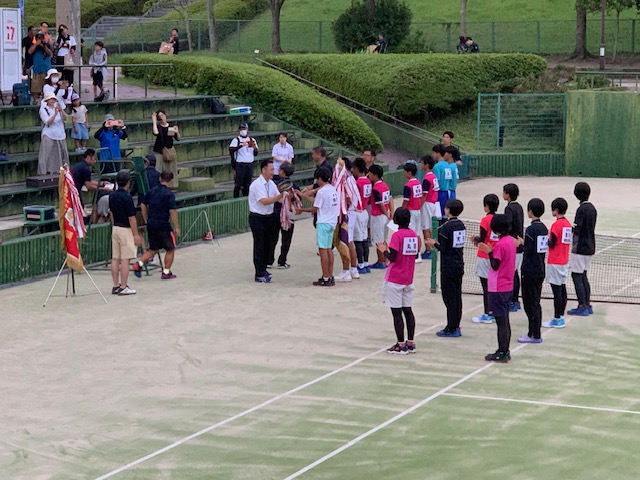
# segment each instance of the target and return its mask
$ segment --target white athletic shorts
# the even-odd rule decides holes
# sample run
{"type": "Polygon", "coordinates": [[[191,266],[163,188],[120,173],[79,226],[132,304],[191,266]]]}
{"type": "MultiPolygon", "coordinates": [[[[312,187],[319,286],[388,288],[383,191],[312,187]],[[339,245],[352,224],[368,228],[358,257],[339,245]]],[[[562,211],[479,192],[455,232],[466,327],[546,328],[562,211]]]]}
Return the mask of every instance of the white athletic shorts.
{"type": "Polygon", "coordinates": [[[386,225],[389,221],[385,215],[379,215],[377,216],[370,216],[371,233],[371,237],[373,244],[386,241],[386,225]]]}
{"type": "MultiPolygon", "coordinates": [[[[366,241],[368,237],[369,213],[365,210],[360,211],[356,211],[355,216],[353,237],[354,241],[366,241]]],[[[349,221],[351,226],[351,215],[349,221]]]]}
{"type": "Polygon", "coordinates": [[[350,243],[354,241],[354,232],[356,220],[356,212],[357,211],[353,210],[348,212],[348,242],[350,243]]]}
{"type": "Polygon", "coordinates": [[[421,225],[424,230],[431,230],[432,222],[432,217],[440,218],[439,213],[439,203],[430,203],[426,202],[422,205],[421,212],[421,225]]]}
{"type": "Polygon", "coordinates": [[[592,256],[583,255],[571,253],[569,260],[569,268],[570,272],[575,273],[581,274],[589,270],[592,259],[592,256]]]}
{"type": "Polygon", "coordinates": [[[476,275],[480,278],[488,279],[488,275],[490,267],[490,260],[485,258],[476,257],[476,264],[475,271],[476,275]]]}
{"type": "Polygon", "coordinates": [[[546,273],[546,280],[549,284],[556,285],[564,285],[566,284],[569,271],[568,265],[547,264],[546,273]]]}
{"type": "Polygon", "coordinates": [[[419,238],[422,237],[422,233],[421,210],[410,210],[411,218],[409,228],[417,234],[419,238]]]}
{"type": "Polygon", "coordinates": [[[516,271],[520,271],[523,260],[523,253],[517,253],[516,256],[516,271]]]}
{"type": "Polygon", "coordinates": [[[386,281],[385,281],[382,287],[383,304],[390,308],[394,308],[411,307],[413,300],[415,288],[413,284],[407,285],[402,285],[386,281]]]}

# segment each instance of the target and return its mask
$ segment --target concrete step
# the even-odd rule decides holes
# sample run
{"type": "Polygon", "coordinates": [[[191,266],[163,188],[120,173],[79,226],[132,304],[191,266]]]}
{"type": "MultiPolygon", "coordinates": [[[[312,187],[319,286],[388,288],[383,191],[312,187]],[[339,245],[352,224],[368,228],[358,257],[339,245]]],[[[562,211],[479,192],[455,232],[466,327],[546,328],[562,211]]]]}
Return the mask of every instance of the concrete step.
{"type": "Polygon", "coordinates": [[[191,177],[187,178],[180,178],[179,185],[179,191],[184,192],[197,192],[214,189],[215,185],[215,180],[210,177],[191,177]]]}

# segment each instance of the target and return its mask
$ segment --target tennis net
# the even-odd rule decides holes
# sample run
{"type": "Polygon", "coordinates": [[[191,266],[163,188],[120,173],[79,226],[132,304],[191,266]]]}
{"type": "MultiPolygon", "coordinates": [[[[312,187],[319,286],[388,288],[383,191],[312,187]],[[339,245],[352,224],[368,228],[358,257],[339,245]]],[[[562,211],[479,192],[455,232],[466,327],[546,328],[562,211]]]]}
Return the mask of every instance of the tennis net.
{"type": "MultiPolygon", "coordinates": [[[[588,275],[591,286],[591,301],[598,302],[640,304],[640,237],[609,235],[596,234],[596,252],[592,260],[588,275]]],[[[464,220],[467,231],[466,237],[467,241],[464,248],[465,272],[463,279],[463,293],[472,294],[482,294],[481,284],[475,273],[475,269],[477,248],[473,244],[473,238],[479,234],[479,222],[475,221],[464,220]]],[[[576,300],[575,290],[570,275],[567,281],[567,288],[569,299],[576,300]]],[[[543,288],[542,298],[553,298],[550,286],[545,282],[543,288]]],[[[438,258],[438,270],[440,266],[438,258]]],[[[439,271],[437,280],[439,283],[439,271]]]]}

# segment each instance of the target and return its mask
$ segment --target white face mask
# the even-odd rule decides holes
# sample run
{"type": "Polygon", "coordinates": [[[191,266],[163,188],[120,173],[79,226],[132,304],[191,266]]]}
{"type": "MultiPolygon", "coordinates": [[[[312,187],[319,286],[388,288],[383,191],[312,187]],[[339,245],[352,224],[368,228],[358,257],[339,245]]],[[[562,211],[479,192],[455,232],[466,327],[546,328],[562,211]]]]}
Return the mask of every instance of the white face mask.
{"type": "Polygon", "coordinates": [[[243,136],[244,137],[248,135],[248,130],[240,130],[239,132],[240,136],[243,136]]]}
{"type": "Polygon", "coordinates": [[[52,76],[51,79],[52,84],[57,84],[59,80],[59,77],[52,76]]]}

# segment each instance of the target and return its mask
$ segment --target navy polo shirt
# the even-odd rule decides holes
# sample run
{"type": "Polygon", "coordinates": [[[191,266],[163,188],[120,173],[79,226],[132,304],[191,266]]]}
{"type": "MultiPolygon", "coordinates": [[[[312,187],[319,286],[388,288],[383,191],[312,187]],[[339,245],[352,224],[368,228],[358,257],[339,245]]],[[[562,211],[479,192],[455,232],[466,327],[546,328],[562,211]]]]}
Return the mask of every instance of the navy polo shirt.
{"type": "Polygon", "coordinates": [[[114,225],[119,227],[130,228],[129,217],[135,217],[136,211],[132,198],[129,192],[123,189],[119,189],[112,192],[109,196],[109,207],[112,214],[113,215],[114,225]]]}
{"type": "Polygon", "coordinates": [[[148,192],[143,202],[147,206],[148,212],[148,217],[147,224],[148,228],[155,230],[164,231],[171,231],[170,216],[170,210],[177,210],[175,196],[167,186],[162,185],[155,187],[148,192]]]}

